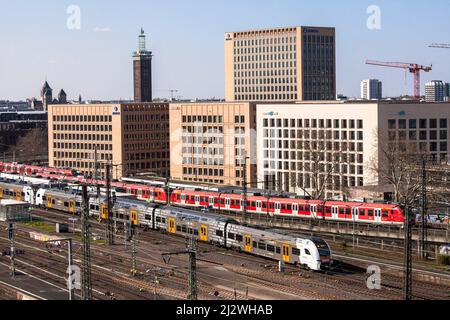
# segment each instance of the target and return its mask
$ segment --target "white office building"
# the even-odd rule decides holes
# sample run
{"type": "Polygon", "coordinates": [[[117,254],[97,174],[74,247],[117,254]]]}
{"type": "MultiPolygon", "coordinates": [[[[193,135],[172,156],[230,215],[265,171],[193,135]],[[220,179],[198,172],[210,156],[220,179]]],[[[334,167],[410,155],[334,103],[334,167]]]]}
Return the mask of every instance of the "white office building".
{"type": "Polygon", "coordinates": [[[376,79],[367,79],[369,80],[365,80],[361,81],[361,98],[365,100],[381,100],[382,98],[382,82],[376,79]]]}
{"type": "Polygon", "coordinates": [[[426,102],[443,102],[446,95],[445,94],[446,84],[442,81],[434,80],[425,84],[426,102]]]}
{"type": "Polygon", "coordinates": [[[278,104],[258,104],[257,109],[257,180],[260,188],[293,192],[304,197],[310,195],[323,180],[327,181],[324,195],[328,198],[342,196],[349,188],[380,184],[374,168],[383,166],[382,147],[390,141],[396,141],[417,151],[430,153],[441,159],[447,158],[449,147],[450,103],[428,104],[408,101],[404,103],[384,102],[345,102],[278,104]]]}

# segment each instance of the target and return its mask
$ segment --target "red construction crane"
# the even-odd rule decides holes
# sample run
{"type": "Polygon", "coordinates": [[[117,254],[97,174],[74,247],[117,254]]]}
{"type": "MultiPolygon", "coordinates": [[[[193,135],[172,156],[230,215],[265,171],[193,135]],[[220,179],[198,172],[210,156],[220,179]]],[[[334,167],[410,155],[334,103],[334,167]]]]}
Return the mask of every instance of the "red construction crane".
{"type": "Polygon", "coordinates": [[[367,60],[365,64],[373,65],[389,67],[407,69],[409,70],[409,72],[414,74],[414,95],[415,99],[420,100],[420,71],[430,72],[432,70],[432,66],[423,66],[418,64],[412,63],[390,62],[375,61],[371,60],[367,60]]]}

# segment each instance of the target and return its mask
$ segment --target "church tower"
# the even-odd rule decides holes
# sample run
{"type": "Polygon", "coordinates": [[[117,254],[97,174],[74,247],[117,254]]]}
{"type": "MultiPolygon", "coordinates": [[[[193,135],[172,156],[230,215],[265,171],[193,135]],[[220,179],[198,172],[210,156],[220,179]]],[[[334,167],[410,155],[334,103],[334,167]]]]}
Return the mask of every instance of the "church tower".
{"type": "Polygon", "coordinates": [[[44,111],[48,110],[48,104],[51,104],[53,100],[52,99],[52,89],[49,85],[47,81],[45,81],[41,91],[41,97],[44,111]]]}

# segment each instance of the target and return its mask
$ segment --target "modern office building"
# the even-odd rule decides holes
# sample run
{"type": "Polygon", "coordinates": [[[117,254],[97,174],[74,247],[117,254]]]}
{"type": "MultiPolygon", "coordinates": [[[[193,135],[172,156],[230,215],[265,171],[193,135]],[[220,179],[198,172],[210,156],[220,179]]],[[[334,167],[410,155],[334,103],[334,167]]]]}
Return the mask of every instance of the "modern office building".
{"type": "Polygon", "coordinates": [[[439,80],[434,80],[425,84],[426,99],[425,97],[426,102],[443,102],[445,97],[445,91],[446,87],[444,82],[439,80]]]}
{"type": "Polygon", "coordinates": [[[143,29],[141,29],[141,33],[139,36],[139,47],[138,51],[134,52],[133,57],[134,86],[134,102],[152,102],[152,61],[153,53],[146,50],[146,37],[143,29]]]}
{"type": "Polygon", "coordinates": [[[106,162],[112,162],[114,179],[138,173],[152,173],[158,176],[165,177],[169,175],[170,162],[169,147],[169,107],[167,103],[118,103],[113,104],[50,105],[48,116],[49,154],[49,164],[53,167],[70,167],[80,171],[87,176],[94,176],[95,172],[94,165],[96,158],[98,165],[98,176],[104,178],[106,162]]]}
{"type": "Polygon", "coordinates": [[[335,28],[297,26],[293,27],[225,33],[225,101],[300,101],[323,100],[336,100],[335,28]]]}
{"type": "Polygon", "coordinates": [[[171,177],[178,180],[203,182],[237,186],[244,186],[244,158],[248,157],[246,164],[247,183],[254,186],[256,182],[256,148],[255,144],[256,107],[255,103],[241,102],[200,102],[196,103],[176,103],[170,104],[170,125],[171,177]]]}
{"type": "Polygon", "coordinates": [[[368,79],[370,80],[365,80],[361,81],[361,98],[365,100],[381,100],[382,98],[382,82],[376,79],[368,79]]]}
{"type": "Polygon", "coordinates": [[[324,195],[327,199],[345,194],[348,188],[376,185],[380,182],[373,168],[381,168],[386,165],[382,152],[388,142],[397,141],[403,147],[420,152],[429,153],[440,159],[447,159],[449,147],[450,103],[430,104],[411,102],[384,102],[373,102],[308,103],[257,105],[257,179],[261,188],[294,192],[302,196],[308,196],[324,186],[324,195]]]}

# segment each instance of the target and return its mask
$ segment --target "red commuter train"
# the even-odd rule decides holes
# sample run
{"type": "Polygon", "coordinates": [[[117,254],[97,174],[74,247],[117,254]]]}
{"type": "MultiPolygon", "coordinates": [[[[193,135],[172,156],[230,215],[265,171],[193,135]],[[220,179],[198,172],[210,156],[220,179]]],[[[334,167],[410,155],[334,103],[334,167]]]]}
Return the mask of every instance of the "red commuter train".
{"type": "MultiPolygon", "coordinates": [[[[388,204],[375,204],[369,203],[311,200],[287,198],[280,198],[249,195],[247,199],[246,208],[247,213],[266,215],[273,217],[281,217],[319,219],[374,224],[389,224],[402,225],[404,221],[404,212],[398,205],[388,204]]],[[[191,208],[211,208],[217,210],[239,213],[243,211],[244,202],[243,195],[237,194],[225,194],[205,191],[183,190],[173,190],[170,199],[171,204],[191,208]]],[[[106,185],[105,181],[77,177],[72,170],[37,167],[37,166],[16,165],[0,162],[0,172],[31,175],[48,179],[70,182],[77,182],[96,183],[102,185],[106,185]]],[[[140,184],[133,184],[121,182],[112,182],[112,187],[121,192],[125,192],[140,200],[165,204],[167,200],[167,192],[163,188],[140,184]]]]}

